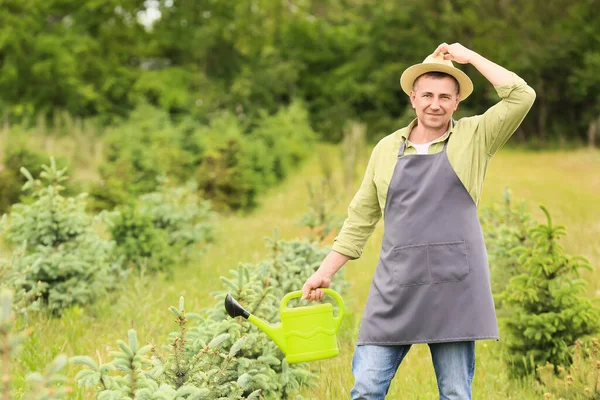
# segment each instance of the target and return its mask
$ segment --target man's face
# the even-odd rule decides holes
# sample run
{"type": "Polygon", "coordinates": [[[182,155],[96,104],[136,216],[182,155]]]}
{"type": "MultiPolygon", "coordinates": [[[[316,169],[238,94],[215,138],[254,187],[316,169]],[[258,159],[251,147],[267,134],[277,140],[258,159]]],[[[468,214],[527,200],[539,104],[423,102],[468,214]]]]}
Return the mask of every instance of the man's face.
{"type": "Polygon", "coordinates": [[[453,79],[448,77],[440,78],[435,78],[427,76],[422,76],[416,81],[410,96],[411,102],[413,107],[416,111],[418,123],[427,128],[434,129],[446,128],[454,112],[457,108],[460,100],[457,91],[456,84],[453,79]]]}

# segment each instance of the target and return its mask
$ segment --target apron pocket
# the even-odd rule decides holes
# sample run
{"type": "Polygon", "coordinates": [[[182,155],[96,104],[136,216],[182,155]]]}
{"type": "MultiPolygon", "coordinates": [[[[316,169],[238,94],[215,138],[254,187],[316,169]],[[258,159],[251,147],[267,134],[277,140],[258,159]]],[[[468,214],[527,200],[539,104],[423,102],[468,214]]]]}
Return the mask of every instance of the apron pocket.
{"type": "Polygon", "coordinates": [[[391,256],[394,265],[393,274],[394,283],[402,287],[409,286],[426,285],[431,283],[428,265],[428,244],[422,245],[415,245],[400,247],[393,249],[391,256]]]}
{"type": "Polygon", "coordinates": [[[465,279],[470,272],[470,268],[468,260],[466,245],[465,241],[459,241],[455,242],[433,243],[428,245],[428,250],[429,268],[431,276],[431,283],[455,282],[465,279]]]}

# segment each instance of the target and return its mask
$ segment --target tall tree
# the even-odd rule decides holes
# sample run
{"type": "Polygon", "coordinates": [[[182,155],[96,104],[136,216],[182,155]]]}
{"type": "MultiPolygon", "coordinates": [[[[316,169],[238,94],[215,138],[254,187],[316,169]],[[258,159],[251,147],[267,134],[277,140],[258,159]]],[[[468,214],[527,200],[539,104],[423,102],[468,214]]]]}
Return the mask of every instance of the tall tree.
{"type": "Polygon", "coordinates": [[[123,115],[131,103],[128,92],[136,78],[135,70],[140,60],[137,51],[138,41],[143,40],[144,29],[137,19],[137,14],[143,7],[143,0],[51,0],[47,1],[27,0],[0,0],[0,27],[0,84],[1,102],[16,118],[32,116],[39,113],[51,113],[58,109],[66,110],[75,115],[84,116],[99,114],[109,115],[123,115]]]}

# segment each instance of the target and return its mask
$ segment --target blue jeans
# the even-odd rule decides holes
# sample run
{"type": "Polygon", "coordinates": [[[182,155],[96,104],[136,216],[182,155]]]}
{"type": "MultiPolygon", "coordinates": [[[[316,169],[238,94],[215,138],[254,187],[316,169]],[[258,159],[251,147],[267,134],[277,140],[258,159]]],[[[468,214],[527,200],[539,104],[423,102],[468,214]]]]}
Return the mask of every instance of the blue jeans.
{"type": "MultiPolygon", "coordinates": [[[[352,370],[355,380],[355,384],[351,391],[351,399],[356,400],[384,400],[389,388],[392,379],[402,361],[410,349],[411,345],[380,346],[376,345],[358,345],[355,351],[352,363],[352,370]]],[[[471,400],[471,384],[474,376],[475,364],[475,345],[473,341],[429,344],[437,380],[438,387],[441,400],[471,400]]]]}

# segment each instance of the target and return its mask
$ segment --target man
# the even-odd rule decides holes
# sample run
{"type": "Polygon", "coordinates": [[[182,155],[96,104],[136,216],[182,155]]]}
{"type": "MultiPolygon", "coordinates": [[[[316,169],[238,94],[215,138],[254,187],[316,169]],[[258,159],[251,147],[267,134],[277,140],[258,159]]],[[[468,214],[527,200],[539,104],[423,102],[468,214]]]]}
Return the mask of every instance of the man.
{"type": "Polygon", "coordinates": [[[348,260],[357,259],[382,215],[384,219],[384,234],[379,261],[374,275],[362,320],[352,365],[355,383],[351,393],[353,399],[384,399],[393,376],[413,343],[428,343],[431,352],[441,399],[471,399],[471,385],[475,367],[474,340],[499,339],[494,305],[490,287],[487,255],[477,213],[484,178],[491,158],[519,126],[534,102],[535,92],[518,76],[458,43],[450,45],[443,43],[422,63],[410,67],[402,74],[401,85],[416,112],[416,119],[407,126],[382,139],[373,150],[364,179],[348,210],[348,217],[330,252],[317,270],[303,285],[303,298],[314,301],[323,299],[324,292],[318,288],[328,287],[334,275],[348,260]],[[472,92],[473,86],[468,76],[454,66],[452,61],[473,65],[495,88],[501,100],[482,115],[453,121],[452,116],[460,102],[472,92]]]}

